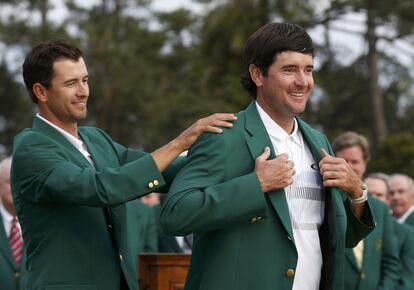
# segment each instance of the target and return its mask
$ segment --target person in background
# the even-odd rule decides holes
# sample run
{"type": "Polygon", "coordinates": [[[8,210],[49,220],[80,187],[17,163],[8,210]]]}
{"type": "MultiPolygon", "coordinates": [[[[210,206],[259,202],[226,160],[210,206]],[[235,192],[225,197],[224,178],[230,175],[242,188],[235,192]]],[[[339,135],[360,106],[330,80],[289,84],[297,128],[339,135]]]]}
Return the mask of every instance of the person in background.
{"type": "Polygon", "coordinates": [[[175,179],[166,198],[161,214],[161,223],[166,234],[179,235],[194,233],[191,263],[185,286],[185,290],[226,290],[230,289],[245,290],[257,289],[264,290],[291,289],[298,290],[343,289],[343,266],[345,247],[353,247],[375,227],[361,180],[343,159],[333,157],[330,145],[326,137],[296,116],[303,112],[314,87],[313,72],[314,51],[311,38],[301,26],[287,23],[268,23],[257,30],[247,41],[245,48],[245,63],[242,84],[254,100],[239,115],[231,130],[225,130],[219,137],[204,133],[188,152],[188,160],[175,179]]]}
{"type": "Polygon", "coordinates": [[[407,175],[403,174],[394,174],[389,177],[388,183],[390,191],[389,200],[390,207],[392,211],[394,216],[398,222],[402,223],[406,223],[413,227],[414,227],[414,183],[412,178],[407,175]]]}
{"type": "MultiPolygon", "coordinates": [[[[345,269],[345,290],[394,290],[397,284],[400,274],[401,267],[399,258],[397,242],[395,237],[394,222],[387,205],[375,198],[369,195],[369,200],[373,214],[375,218],[376,226],[374,230],[354,248],[346,250],[345,269]]],[[[370,157],[369,143],[365,137],[354,132],[346,132],[337,137],[332,143],[333,149],[337,157],[342,158],[346,161],[359,178],[363,179],[370,157]]],[[[370,187],[366,188],[370,193],[370,187]]]]}
{"type": "Polygon", "coordinates": [[[155,192],[141,198],[144,203],[150,205],[152,208],[156,223],[157,233],[158,248],[158,252],[163,253],[171,253],[190,254],[192,250],[192,240],[193,236],[192,234],[185,236],[177,236],[169,235],[164,232],[160,223],[161,207],[166,195],[162,193],[155,192]]]}
{"type": "Polygon", "coordinates": [[[158,239],[156,222],[152,208],[148,205],[143,203],[139,198],[126,203],[126,232],[128,244],[132,258],[130,258],[134,261],[135,271],[139,279],[139,255],[142,253],[154,253],[158,252],[158,239]]]}
{"type": "Polygon", "coordinates": [[[27,54],[23,66],[23,80],[32,99],[38,106],[39,112],[35,117],[31,128],[27,128],[17,135],[14,142],[11,182],[12,191],[27,250],[28,290],[41,289],[66,289],[133,290],[138,288],[134,267],[135,261],[128,245],[128,241],[125,203],[152,192],[166,189],[185,160],[181,159],[172,164],[179,154],[188,149],[202,132],[220,133],[223,129],[216,126],[231,127],[231,122],[237,118],[230,114],[216,114],[198,121],[170,142],[151,153],[125,147],[115,142],[100,128],[78,125],[87,116],[87,102],[89,97],[88,74],[82,52],[78,47],[64,40],[53,40],[38,44],[27,54]]]}
{"type": "Polygon", "coordinates": [[[26,257],[23,245],[23,241],[21,235],[21,231],[19,222],[16,216],[10,185],[11,157],[7,157],[0,162],[0,246],[0,290],[16,290],[25,289],[26,271],[25,265],[26,257]]]}
{"type": "MultiPolygon", "coordinates": [[[[414,229],[410,226],[403,223],[398,223],[394,218],[394,223],[395,233],[399,251],[399,256],[401,263],[402,269],[399,274],[399,280],[396,290],[410,290],[414,289],[414,229]]],[[[388,176],[382,173],[372,173],[364,180],[369,189],[369,193],[379,199],[388,204],[389,204],[389,199],[388,176]]]]}

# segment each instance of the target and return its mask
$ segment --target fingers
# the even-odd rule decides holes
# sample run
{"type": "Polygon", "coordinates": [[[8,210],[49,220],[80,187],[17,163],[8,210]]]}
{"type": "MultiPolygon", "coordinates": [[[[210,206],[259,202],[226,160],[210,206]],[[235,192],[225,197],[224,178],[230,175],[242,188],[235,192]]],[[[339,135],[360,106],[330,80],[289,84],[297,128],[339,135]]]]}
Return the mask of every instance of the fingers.
{"type": "Polygon", "coordinates": [[[326,157],[331,156],[324,148],[321,148],[320,151],[322,155],[322,157],[326,157]]]}
{"type": "Polygon", "coordinates": [[[217,113],[204,118],[199,120],[196,124],[197,127],[200,128],[201,132],[223,133],[222,129],[217,127],[223,127],[230,128],[234,126],[232,125],[234,124],[230,123],[238,119],[237,118],[234,114],[222,113],[217,113]]]}
{"type": "Polygon", "coordinates": [[[263,153],[256,158],[256,162],[263,162],[267,160],[270,156],[270,152],[271,152],[269,147],[266,146],[264,149],[263,153]]]}

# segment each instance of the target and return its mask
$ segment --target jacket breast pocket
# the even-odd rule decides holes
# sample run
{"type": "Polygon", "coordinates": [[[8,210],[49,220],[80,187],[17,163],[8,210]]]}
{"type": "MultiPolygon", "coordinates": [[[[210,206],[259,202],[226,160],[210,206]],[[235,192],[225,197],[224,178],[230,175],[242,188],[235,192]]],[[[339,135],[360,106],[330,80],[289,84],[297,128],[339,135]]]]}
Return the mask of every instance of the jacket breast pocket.
{"type": "Polygon", "coordinates": [[[76,285],[72,284],[70,285],[59,284],[55,285],[47,285],[45,288],[45,290],[97,290],[96,286],[94,285],[76,285]]]}

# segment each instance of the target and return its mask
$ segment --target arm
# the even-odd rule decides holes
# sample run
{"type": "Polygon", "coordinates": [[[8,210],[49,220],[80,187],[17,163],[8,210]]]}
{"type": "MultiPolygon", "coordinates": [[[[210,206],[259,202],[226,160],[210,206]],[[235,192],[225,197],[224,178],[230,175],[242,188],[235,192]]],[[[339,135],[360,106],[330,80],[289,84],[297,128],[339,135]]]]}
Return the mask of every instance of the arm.
{"type": "Polygon", "coordinates": [[[218,126],[230,128],[232,125],[229,121],[233,121],[237,119],[233,114],[215,114],[208,117],[199,120],[183,132],[176,138],[167,144],[153,152],[152,156],[157,166],[161,172],[174,160],[183,152],[189,149],[190,147],[201,134],[207,132],[217,133],[221,133],[222,129],[218,128],[218,126]]]}
{"type": "Polygon", "coordinates": [[[233,146],[244,146],[244,144],[233,144],[223,136],[208,134],[201,137],[190,150],[187,163],[177,176],[164,203],[161,215],[161,223],[165,232],[176,236],[205,231],[224,228],[234,223],[248,221],[253,216],[266,214],[265,201],[257,175],[253,171],[254,164],[248,160],[241,161],[231,154],[234,150],[233,146]]]}
{"type": "Polygon", "coordinates": [[[33,133],[16,139],[13,161],[12,178],[12,193],[36,203],[60,203],[101,207],[110,206],[115,206],[123,202],[137,198],[152,191],[148,186],[148,181],[158,179],[160,187],[164,184],[164,180],[152,158],[148,153],[140,158],[122,165],[118,161],[119,157],[110,146],[104,147],[103,156],[108,167],[102,167],[98,170],[86,163],[81,162],[78,155],[72,154],[59,144],[41,134],[33,133]]]}

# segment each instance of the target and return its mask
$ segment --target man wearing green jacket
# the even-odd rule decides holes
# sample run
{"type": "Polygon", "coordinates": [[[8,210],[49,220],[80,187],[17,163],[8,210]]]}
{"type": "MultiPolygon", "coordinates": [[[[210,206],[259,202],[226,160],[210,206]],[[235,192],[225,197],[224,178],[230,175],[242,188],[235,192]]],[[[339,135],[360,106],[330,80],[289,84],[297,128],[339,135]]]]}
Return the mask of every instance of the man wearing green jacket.
{"type": "MultiPolygon", "coordinates": [[[[381,201],[369,195],[370,205],[375,218],[376,226],[372,232],[353,249],[346,249],[345,270],[345,289],[350,290],[393,290],[396,288],[401,270],[397,244],[394,227],[395,223],[394,219],[391,215],[388,206],[381,201]]],[[[339,135],[331,144],[337,156],[345,159],[359,177],[363,178],[366,170],[367,164],[370,158],[370,153],[368,140],[363,136],[351,131],[339,135]]]]}
{"type": "Polygon", "coordinates": [[[13,226],[14,222],[15,222],[15,226],[20,227],[18,221],[14,221],[16,219],[16,215],[10,187],[10,183],[11,157],[7,157],[0,162],[0,290],[20,290],[25,289],[26,274],[25,265],[26,255],[23,247],[22,247],[20,230],[18,230],[18,236],[12,234],[14,231],[13,226]]]}
{"type": "Polygon", "coordinates": [[[22,229],[27,252],[28,290],[100,290],[137,289],[137,282],[126,233],[126,217],[125,202],[132,200],[168,185],[177,169],[168,166],[182,151],[187,149],[202,132],[222,132],[217,126],[232,126],[225,120],[234,120],[234,116],[227,114],[217,114],[200,120],[169,143],[150,154],[125,147],[115,142],[103,131],[94,127],[78,127],[78,122],[86,117],[86,106],[89,95],[88,74],[81,50],[74,45],[62,40],[43,42],[33,48],[26,57],[23,67],[23,77],[31,98],[38,105],[39,113],[34,117],[33,126],[24,130],[15,138],[13,156],[11,183],[16,209],[22,229]]]}
{"type": "Polygon", "coordinates": [[[362,182],[343,159],[332,157],[332,151],[325,136],[297,117],[304,109],[313,89],[313,44],[308,34],[298,25],[283,23],[269,23],[258,30],[249,38],[245,47],[245,69],[242,79],[243,86],[255,100],[237,115],[238,119],[231,130],[226,130],[219,136],[204,134],[189,151],[187,162],[174,181],[162,209],[161,220],[164,229],[168,234],[183,235],[194,233],[194,239],[191,263],[185,287],[186,290],[282,290],[292,289],[296,290],[343,289],[343,264],[345,247],[353,247],[374,228],[374,224],[362,182]]]}
{"type": "MultiPolygon", "coordinates": [[[[397,222],[394,218],[394,229],[398,247],[398,251],[400,260],[400,264],[402,268],[398,273],[399,279],[396,290],[410,290],[414,289],[414,229],[408,224],[397,222]]],[[[388,176],[382,173],[372,173],[364,180],[370,190],[369,193],[370,194],[389,205],[389,197],[388,176]]]]}

